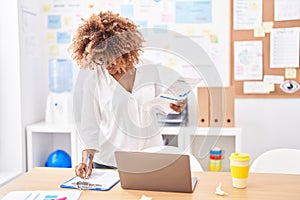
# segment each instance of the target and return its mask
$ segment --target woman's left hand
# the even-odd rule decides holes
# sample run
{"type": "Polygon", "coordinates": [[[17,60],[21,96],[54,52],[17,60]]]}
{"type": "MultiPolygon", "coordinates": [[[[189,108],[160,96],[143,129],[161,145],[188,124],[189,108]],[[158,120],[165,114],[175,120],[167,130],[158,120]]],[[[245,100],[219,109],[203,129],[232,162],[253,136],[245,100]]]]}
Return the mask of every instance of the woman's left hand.
{"type": "Polygon", "coordinates": [[[176,112],[181,112],[185,109],[186,103],[188,101],[184,100],[182,101],[181,101],[174,103],[170,103],[170,108],[176,112]]]}

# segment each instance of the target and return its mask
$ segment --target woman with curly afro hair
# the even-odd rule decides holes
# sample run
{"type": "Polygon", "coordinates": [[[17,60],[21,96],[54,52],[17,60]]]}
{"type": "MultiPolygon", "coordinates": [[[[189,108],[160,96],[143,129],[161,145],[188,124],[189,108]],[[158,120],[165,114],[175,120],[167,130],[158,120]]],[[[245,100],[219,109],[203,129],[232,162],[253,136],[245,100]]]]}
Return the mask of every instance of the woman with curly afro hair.
{"type": "MultiPolygon", "coordinates": [[[[82,157],[82,162],[75,167],[75,171],[76,175],[85,178],[89,177],[92,172],[92,168],[116,168],[116,163],[114,157],[114,152],[118,150],[131,150],[135,151],[154,146],[162,145],[162,137],[158,129],[156,121],[156,113],[159,112],[166,114],[162,109],[146,109],[143,105],[157,95],[157,83],[160,82],[156,70],[150,66],[143,67],[139,66],[139,54],[142,50],[144,40],[142,35],[137,26],[130,20],[110,11],[106,11],[98,14],[94,14],[80,24],[74,35],[69,49],[73,58],[81,69],[79,74],[84,74],[84,81],[82,81],[83,93],[79,96],[82,98],[79,110],[80,115],[79,120],[76,121],[79,137],[83,146],[82,157]]],[[[171,103],[170,108],[175,111],[179,112],[183,110],[185,103],[181,103],[175,104],[171,103]]]]}

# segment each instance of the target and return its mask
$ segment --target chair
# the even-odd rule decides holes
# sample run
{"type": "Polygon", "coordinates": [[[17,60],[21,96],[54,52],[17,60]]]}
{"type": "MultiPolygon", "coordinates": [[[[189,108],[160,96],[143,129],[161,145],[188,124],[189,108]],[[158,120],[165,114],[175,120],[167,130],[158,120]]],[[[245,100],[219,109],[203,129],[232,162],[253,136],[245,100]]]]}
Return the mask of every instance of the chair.
{"type": "Polygon", "coordinates": [[[292,149],[283,148],[279,149],[275,149],[265,152],[255,159],[250,168],[249,172],[262,173],[270,173],[291,174],[300,174],[300,149],[292,149]]]}
{"type": "Polygon", "coordinates": [[[200,164],[194,155],[190,154],[192,153],[185,152],[181,149],[177,147],[171,146],[155,146],[147,148],[141,151],[146,152],[155,152],[160,153],[181,154],[185,154],[189,155],[190,159],[190,163],[191,171],[194,172],[202,172],[203,170],[202,166],[200,164]]]}

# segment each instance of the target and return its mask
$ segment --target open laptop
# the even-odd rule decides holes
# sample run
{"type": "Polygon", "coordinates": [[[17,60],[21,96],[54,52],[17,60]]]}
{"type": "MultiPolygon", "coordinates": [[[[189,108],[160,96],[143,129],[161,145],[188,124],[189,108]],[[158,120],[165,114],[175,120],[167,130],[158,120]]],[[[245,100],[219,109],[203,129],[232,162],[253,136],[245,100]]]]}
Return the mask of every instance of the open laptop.
{"type": "Polygon", "coordinates": [[[119,173],[121,186],[124,189],[148,190],[155,191],[182,192],[190,193],[194,191],[195,186],[197,182],[197,178],[191,176],[190,163],[188,155],[159,153],[139,152],[115,151],[115,156],[119,173]]]}

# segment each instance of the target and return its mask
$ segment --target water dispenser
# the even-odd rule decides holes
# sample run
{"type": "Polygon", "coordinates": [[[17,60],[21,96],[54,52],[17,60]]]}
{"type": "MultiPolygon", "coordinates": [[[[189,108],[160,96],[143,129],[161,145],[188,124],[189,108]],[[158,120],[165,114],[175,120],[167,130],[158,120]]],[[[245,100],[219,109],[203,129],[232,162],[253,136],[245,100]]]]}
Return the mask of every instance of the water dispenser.
{"type": "Polygon", "coordinates": [[[45,120],[47,124],[56,125],[63,125],[72,123],[72,100],[73,94],[72,96],[73,78],[73,65],[71,60],[67,59],[52,59],[48,61],[49,67],[49,89],[50,91],[47,100],[47,104],[45,120]]]}

